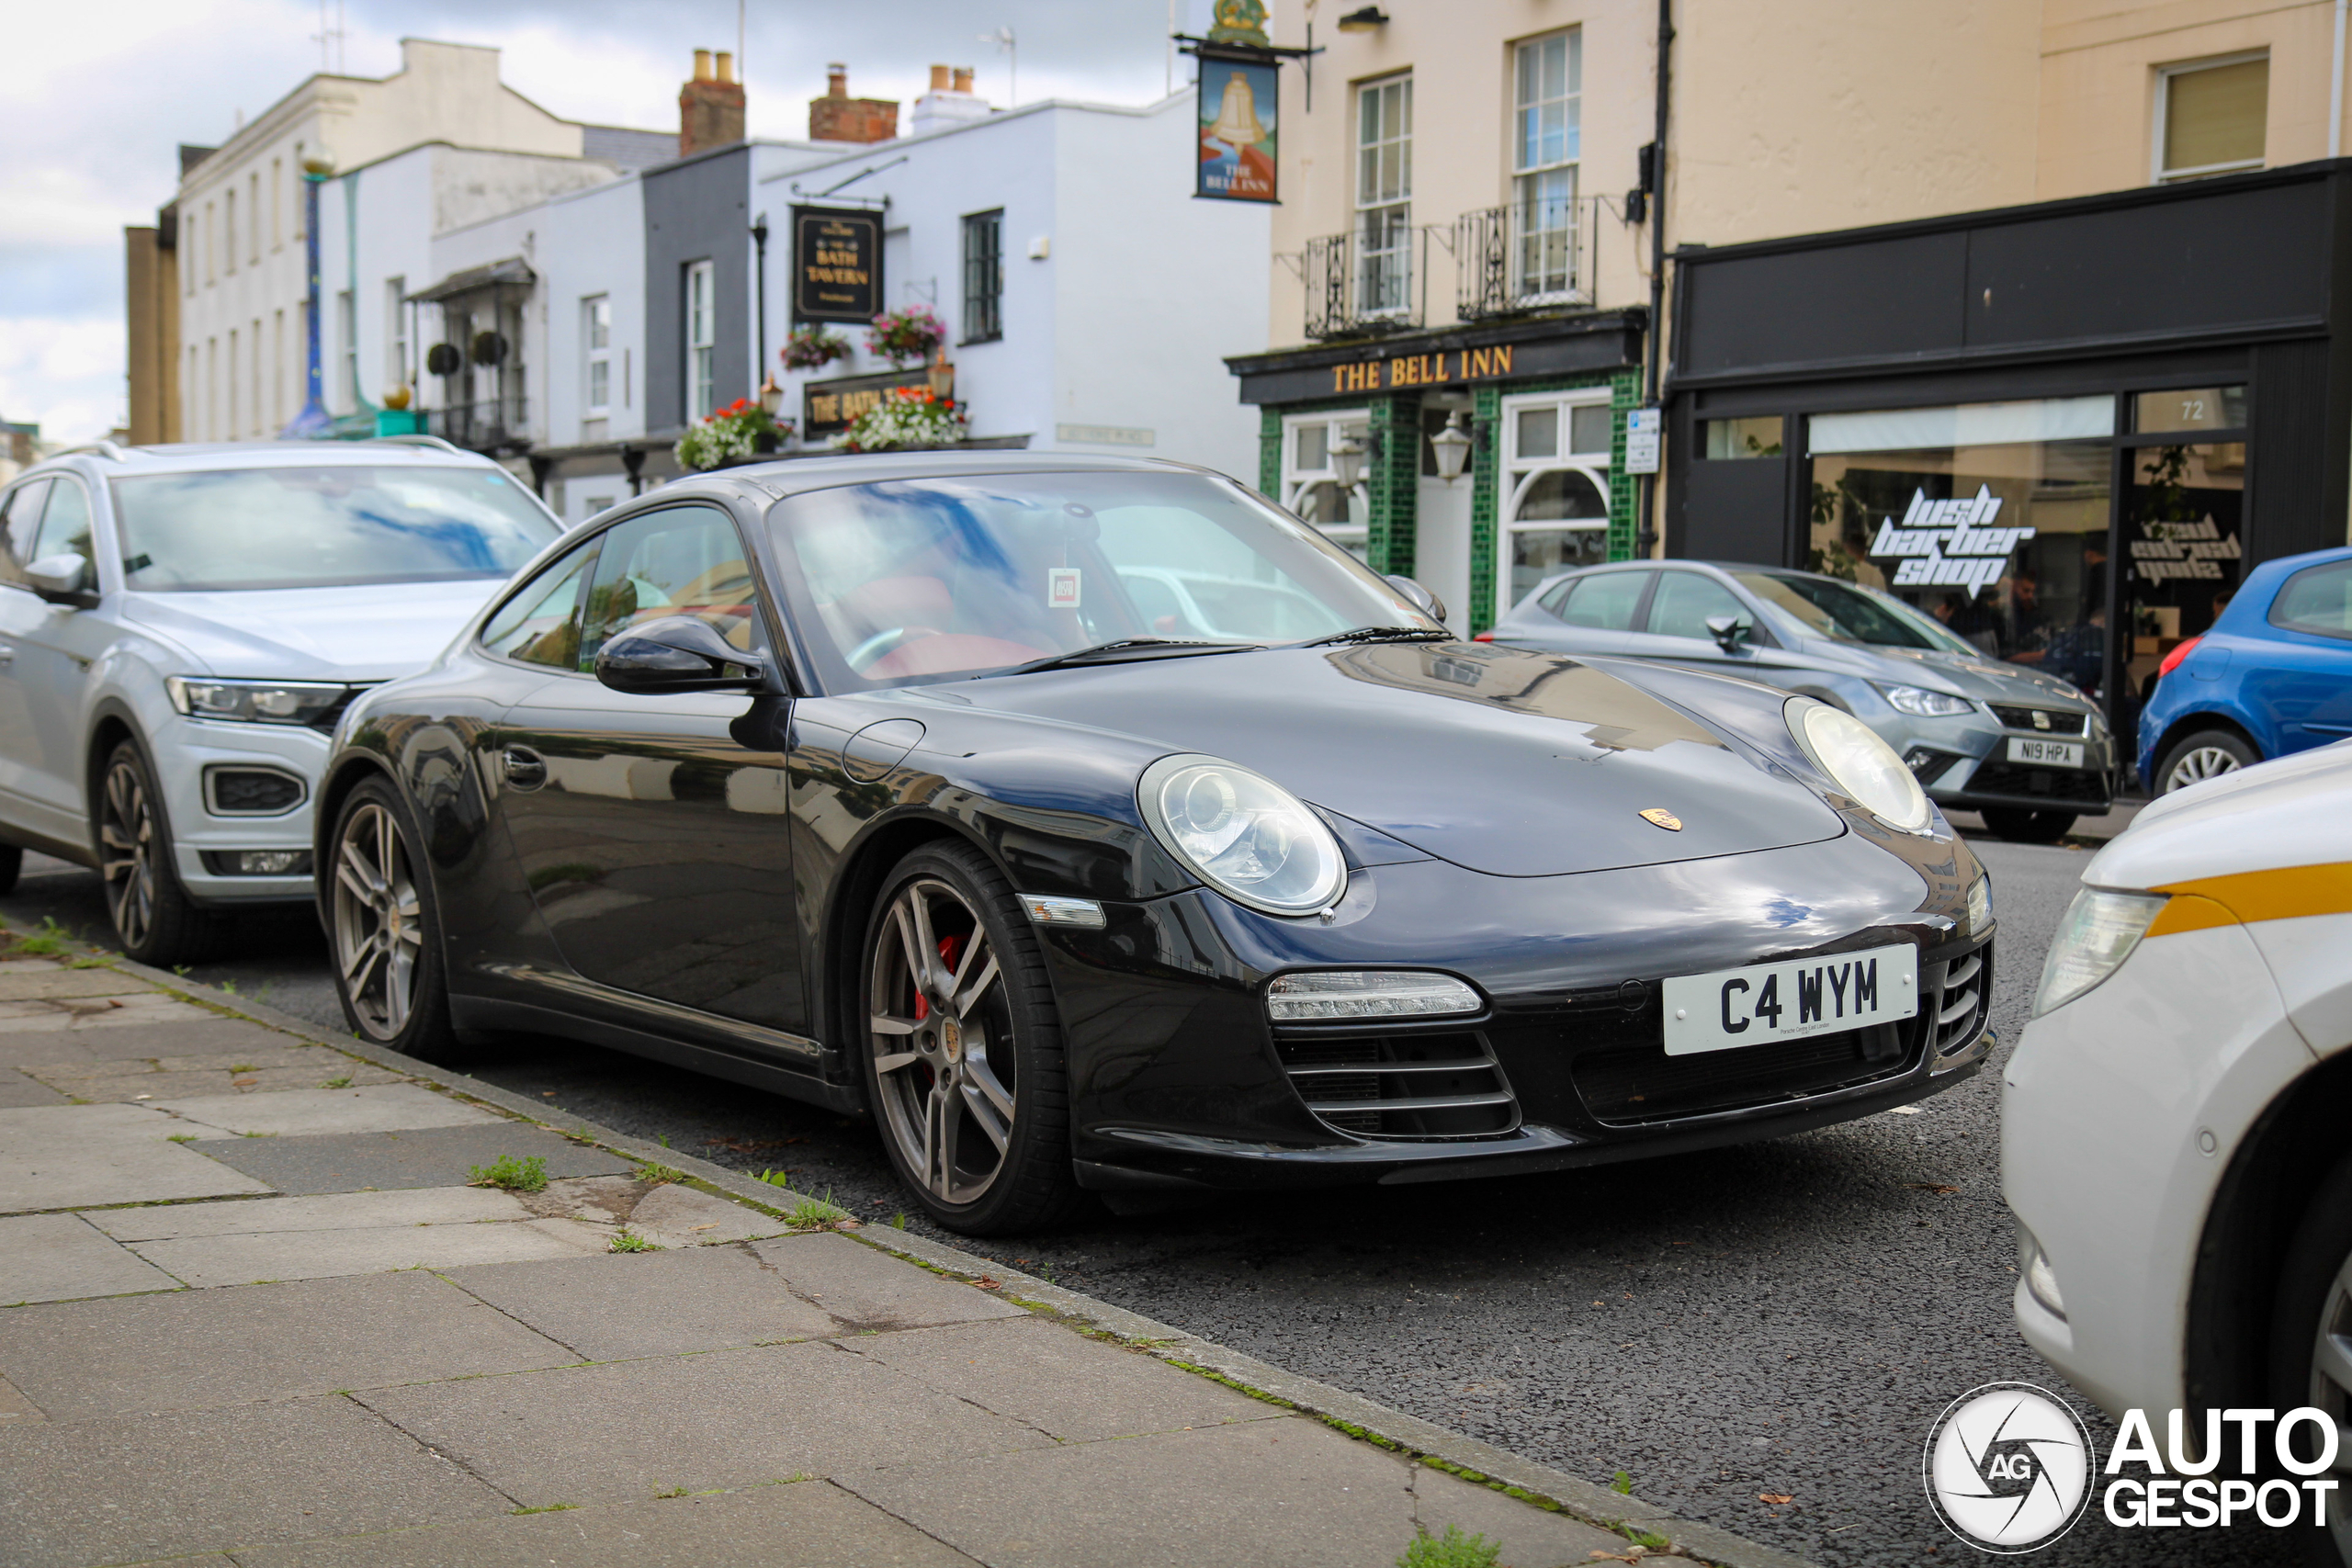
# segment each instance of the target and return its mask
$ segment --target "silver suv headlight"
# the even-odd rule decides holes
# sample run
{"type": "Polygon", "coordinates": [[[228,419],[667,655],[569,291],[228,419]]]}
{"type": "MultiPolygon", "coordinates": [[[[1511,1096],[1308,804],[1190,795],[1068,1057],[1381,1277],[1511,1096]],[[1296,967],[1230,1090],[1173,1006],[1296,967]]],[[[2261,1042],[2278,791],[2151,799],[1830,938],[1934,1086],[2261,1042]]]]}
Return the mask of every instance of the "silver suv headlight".
{"type": "Polygon", "coordinates": [[[1817,768],[1851,798],[1894,827],[1914,834],[1926,831],[1933,818],[1932,809],[1917,781],[1893,749],[1860,719],[1816,700],[1800,697],[1790,700],[1783,713],[1792,737],[1817,768]]]}
{"type": "Polygon", "coordinates": [[[174,707],[183,716],[207,719],[308,726],[337,706],[351,689],[340,684],[171,676],[165,682],[174,707]]]}
{"type": "Polygon", "coordinates": [[[1975,711],[1975,705],[1966,698],[1921,687],[1905,684],[1877,684],[1876,688],[1890,705],[1898,711],[1913,716],[1928,717],[1956,716],[1975,711]]]}
{"type": "Polygon", "coordinates": [[[1334,905],[1346,885],[1346,866],[1336,840],[1323,821],[1289,792],[1251,770],[1212,757],[1182,754],[1161,759],[1146,770],[1138,785],[1138,804],[1145,820],[1170,852],[1216,890],[1249,908],[1276,915],[1312,914],[1334,905]]]}

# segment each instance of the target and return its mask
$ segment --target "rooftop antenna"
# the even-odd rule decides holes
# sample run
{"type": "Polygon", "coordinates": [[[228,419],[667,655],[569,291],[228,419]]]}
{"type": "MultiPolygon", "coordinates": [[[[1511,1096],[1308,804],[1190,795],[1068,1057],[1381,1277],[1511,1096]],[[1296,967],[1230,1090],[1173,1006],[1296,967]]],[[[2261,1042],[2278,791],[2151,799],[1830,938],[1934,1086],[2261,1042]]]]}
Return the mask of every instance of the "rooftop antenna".
{"type": "Polygon", "coordinates": [[[977,36],[978,41],[995,44],[1009,56],[1008,108],[1017,106],[1017,42],[1014,28],[1008,25],[977,36]]]}
{"type": "Polygon", "coordinates": [[[347,57],[345,51],[345,0],[335,0],[333,24],[329,21],[328,0],[320,0],[320,31],[311,37],[322,46],[321,73],[344,73],[347,57]]]}
{"type": "Polygon", "coordinates": [[[746,20],[747,0],[738,0],[738,46],[735,56],[736,78],[740,84],[748,80],[746,48],[747,38],[746,20]]]}

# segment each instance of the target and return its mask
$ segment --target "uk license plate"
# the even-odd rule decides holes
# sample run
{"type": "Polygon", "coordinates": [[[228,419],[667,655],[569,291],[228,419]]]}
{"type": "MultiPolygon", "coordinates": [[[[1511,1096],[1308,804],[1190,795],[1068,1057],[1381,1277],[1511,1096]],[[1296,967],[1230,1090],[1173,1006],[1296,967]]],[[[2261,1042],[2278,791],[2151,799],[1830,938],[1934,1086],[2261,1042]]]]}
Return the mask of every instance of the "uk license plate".
{"type": "Polygon", "coordinates": [[[2007,760],[2011,761],[2075,768],[2085,766],[2085,743],[2078,741],[2046,740],[2038,739],[2012,738],[2007,740],[2007,760]]]}
{"type": "Polygon", "coordinates": [[[1918,1013],[1917,948],[1906,943],[1803,960],[1755,965],[1690,976],[1669,977],[1663,981],[1664,1049],[1669,1055],[1686,1055],[1792,1040],[1910,1019],[1918,1013]]]}

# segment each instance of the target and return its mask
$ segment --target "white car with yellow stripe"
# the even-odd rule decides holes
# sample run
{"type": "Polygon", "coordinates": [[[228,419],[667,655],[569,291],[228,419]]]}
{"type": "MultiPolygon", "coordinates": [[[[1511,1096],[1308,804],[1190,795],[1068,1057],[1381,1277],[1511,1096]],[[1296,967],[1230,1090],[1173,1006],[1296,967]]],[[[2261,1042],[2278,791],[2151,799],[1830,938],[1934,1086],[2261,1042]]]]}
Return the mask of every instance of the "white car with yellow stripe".
{"type": "MultiPolygon", "coordinates": [[[[2019,1223],[2018,1325],[2032,1347],[2108,1411],[2319,1406],[2344,1428],[2337,1465],[2352,1474],[2352,741],[2230,774],[2160,799],[2089,863],[2048,958],[2034,1013],[2004,1072],[2004,1192],[2019,1223]]],[[[2334,1522],[2335,1550],[2352,1562],[2352,1527],[2334,1522]]]]}

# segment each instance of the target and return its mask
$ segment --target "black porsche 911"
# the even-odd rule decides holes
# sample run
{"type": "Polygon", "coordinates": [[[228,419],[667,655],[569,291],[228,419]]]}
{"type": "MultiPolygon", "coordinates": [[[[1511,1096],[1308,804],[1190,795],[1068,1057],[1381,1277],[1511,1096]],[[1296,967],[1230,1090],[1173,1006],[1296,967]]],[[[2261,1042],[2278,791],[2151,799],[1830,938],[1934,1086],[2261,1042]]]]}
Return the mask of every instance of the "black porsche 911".
{"type": "Polygon", "coordinates": [[[666,486],[548,547],[427,671],[363,694],[344,716],[317,803],[320,901],[350,1023],[370,1040],[444,1061],[488,1032],[525,1030],[602,1043],[875,1119],[901,1176],[941,1224],[981,1234],[1048,1224],[1092,1190],[1114,1204],[1227,1189],[1432,1180],[1553,1168],[1788,1134],[1915,1101],[1968,1077],[1987,1054],[1993,926],[1984,873],[1883,740],[1838,709],[1725,676],[1454,640],[1418,585],[1377,577],[1305,525],[1225,477],[1165,462],[961,452],[783,461],[666,486]]]}

